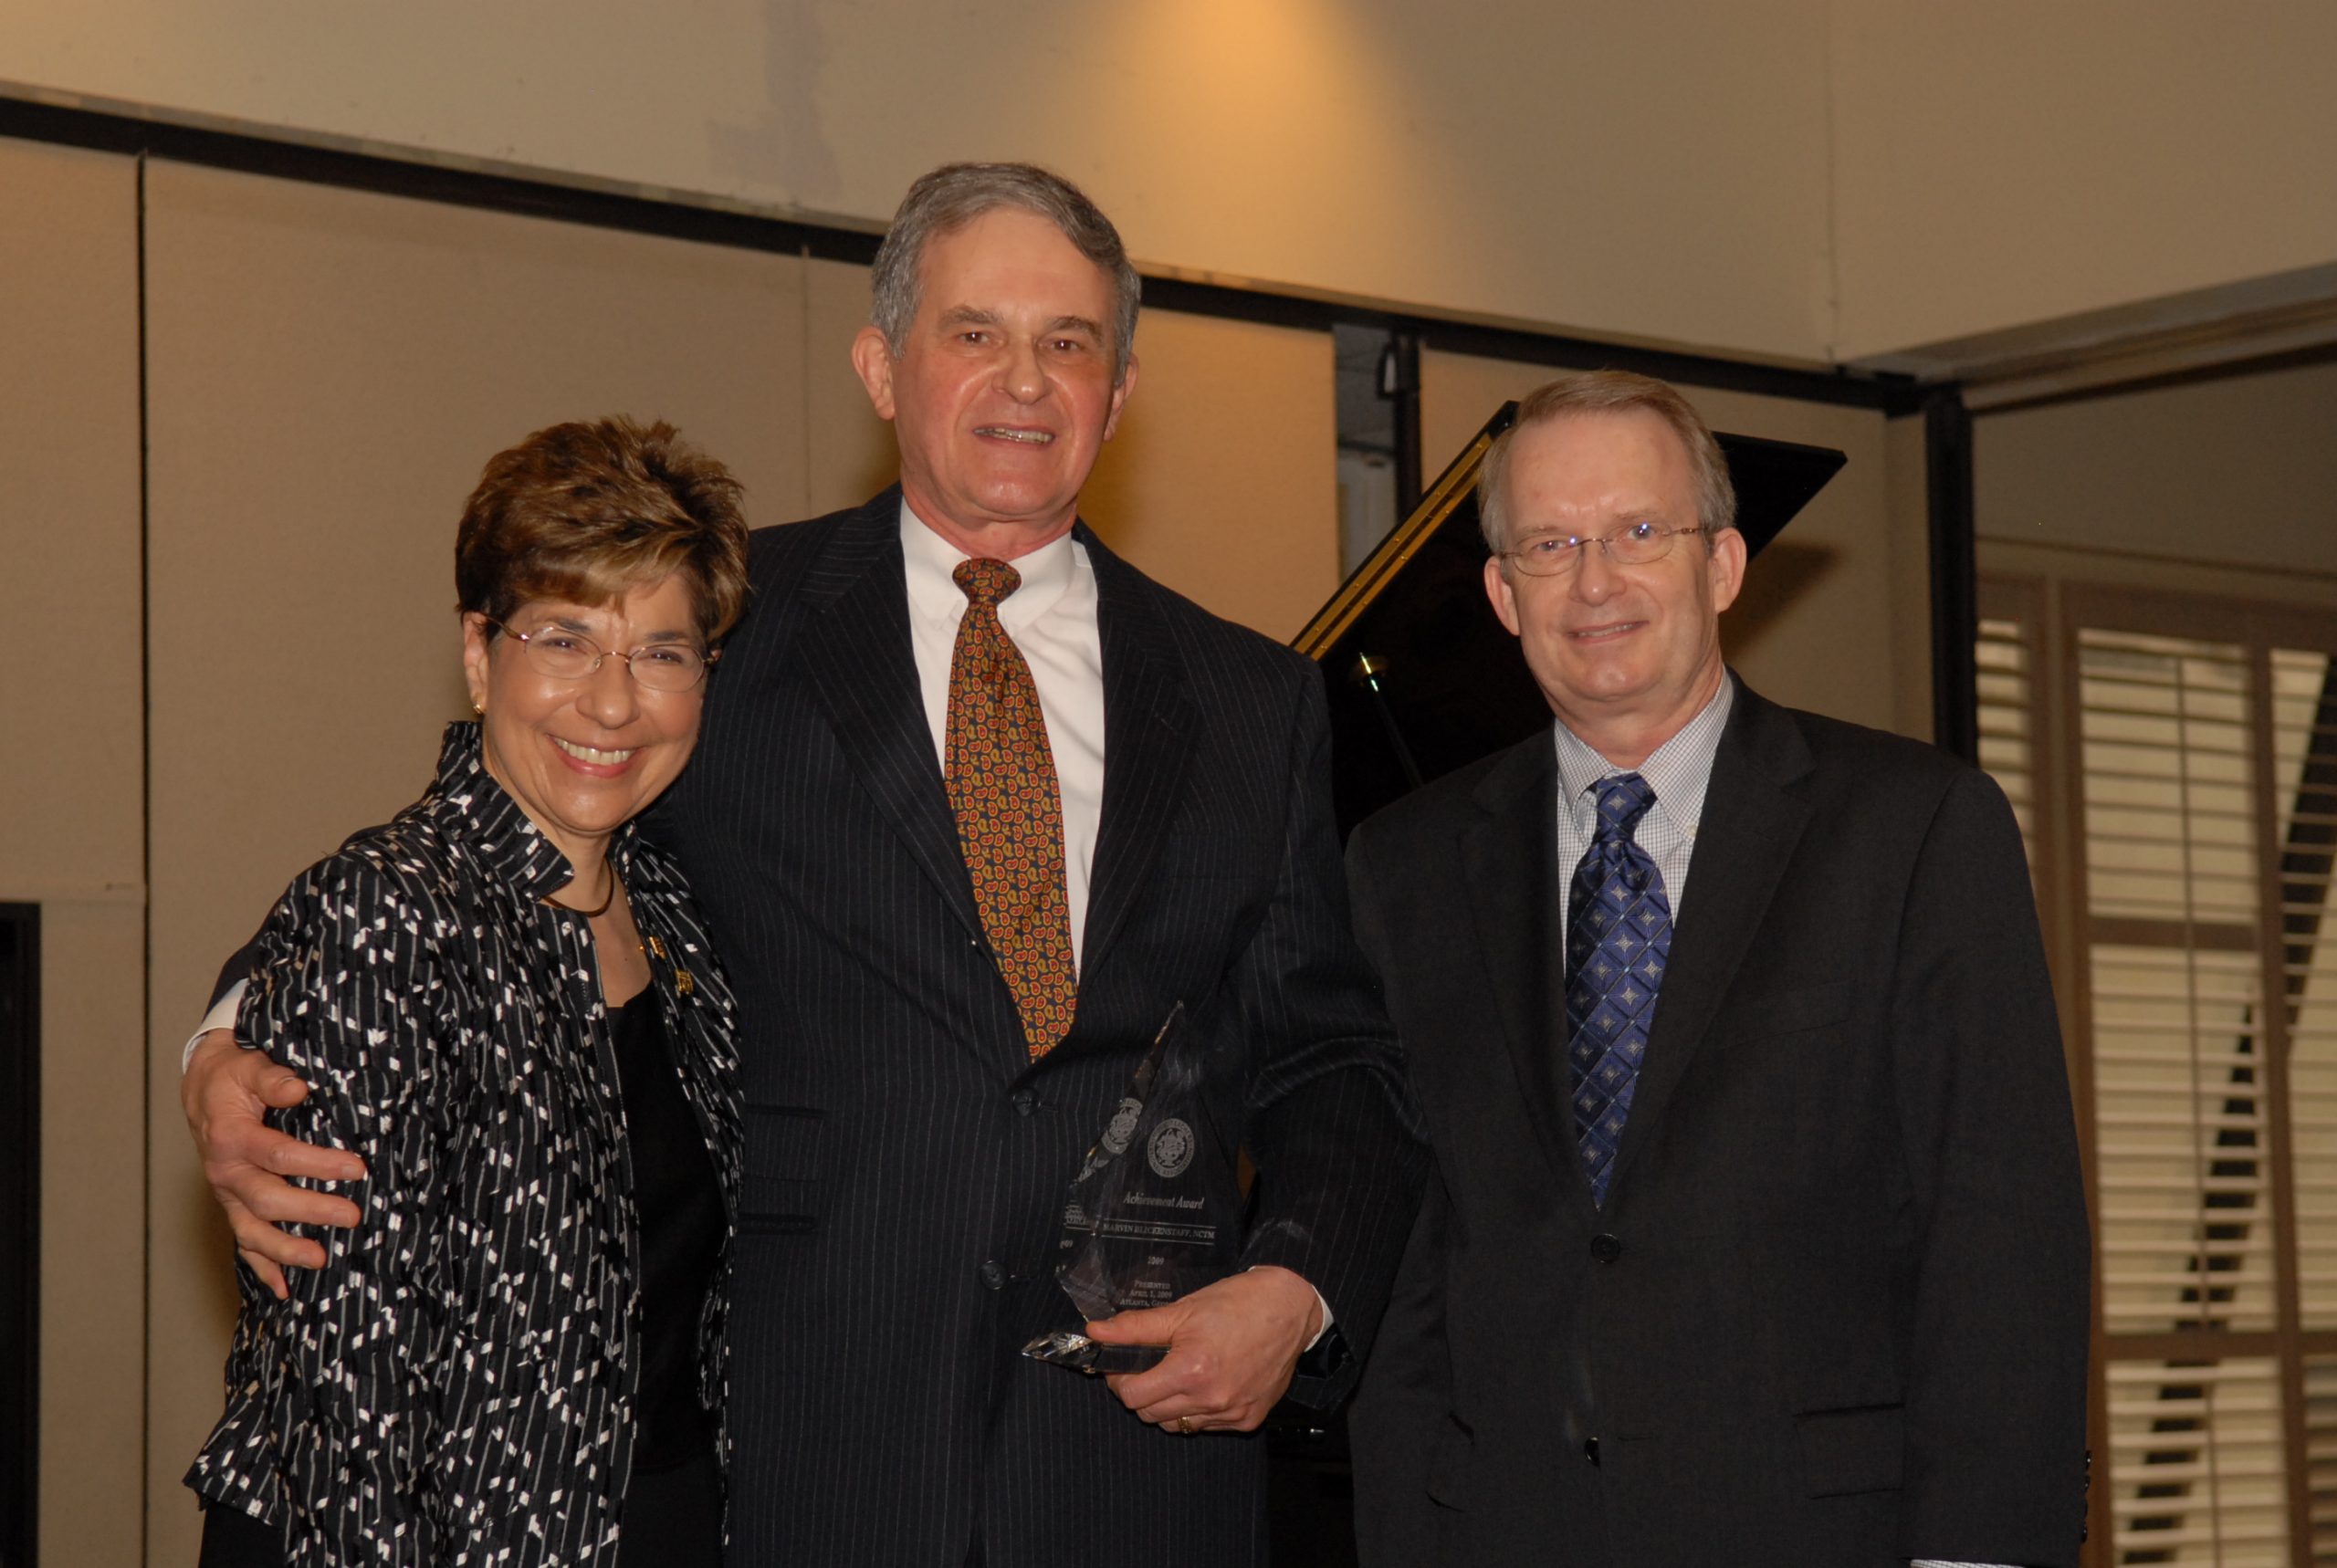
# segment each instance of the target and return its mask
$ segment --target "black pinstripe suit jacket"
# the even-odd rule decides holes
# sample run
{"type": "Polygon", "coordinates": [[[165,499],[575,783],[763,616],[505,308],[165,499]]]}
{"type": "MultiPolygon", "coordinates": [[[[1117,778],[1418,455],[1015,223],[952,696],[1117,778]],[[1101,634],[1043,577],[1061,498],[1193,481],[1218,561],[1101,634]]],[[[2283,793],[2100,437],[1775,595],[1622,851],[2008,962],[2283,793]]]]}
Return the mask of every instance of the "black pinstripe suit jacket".
{"type": "Polygon", "coordinates": [[[1328,802],[1326,722],[1311,665],[1156,586],[1079,530],[1097,577],[1107,768],[1075,1027],[1043,1061],[1029,1062],[1009,991],[986,952],[918,691],[893,490],[858,509],[755,535],[753,611],[728,643],[697,756],[654,824],[679,853],[711,918],[740,997],[748,1148],[732,1333],[732,1562],[751,1564],[960,1565],[978,1544],[990,1565],[1261,1562],[1263,1448],[1253,1437],[1165,1436],[1139,1423],[1096,1381],[1019,1358],[1028,1338],[1077,1319],[1048,1272],[1069,1183],[1158,1028],[1177,1002],[1221,1033],[1224,1083],[1258,1173],[1244,1263],[1290,1266],[1323,1291],[1355,1348],[1367,1346],[1415,1205],[1423,1160],[1395,1045],[1350,935],[1328,802]]]}

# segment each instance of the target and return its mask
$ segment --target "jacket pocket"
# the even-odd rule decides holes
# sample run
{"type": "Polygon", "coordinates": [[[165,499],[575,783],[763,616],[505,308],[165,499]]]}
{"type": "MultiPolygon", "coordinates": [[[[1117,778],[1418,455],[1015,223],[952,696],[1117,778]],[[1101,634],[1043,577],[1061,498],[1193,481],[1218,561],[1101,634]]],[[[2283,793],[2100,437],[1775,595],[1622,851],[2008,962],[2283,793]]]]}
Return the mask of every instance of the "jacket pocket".
{"type": "Polygon", "coordinates": [[[749,1105],[745,1109],[742,1190],[738,1228],[742,1236],[798,1233],[816,1229],[823,1169],[823,1143],[825,1112],[817,1108],[749,1105]]]}
{"type": "Polygon", "coordinates": [[[1904,1435],[1902,1406],[1894,1405],[1807,1412],[1793,1416],[1808,1496],[1815,1498],[1892,1490],[1902,1486],[1904,1435]]]}
{"type": "Polygon", "coordinates": [[[1447,1508],[1462,1511],[1467,1511],[1473,1470],[1473,1436],[1450,1416],[1433,1437],[1428,1469],[1427,1489],[1430,1500],[1447,1508]]]}

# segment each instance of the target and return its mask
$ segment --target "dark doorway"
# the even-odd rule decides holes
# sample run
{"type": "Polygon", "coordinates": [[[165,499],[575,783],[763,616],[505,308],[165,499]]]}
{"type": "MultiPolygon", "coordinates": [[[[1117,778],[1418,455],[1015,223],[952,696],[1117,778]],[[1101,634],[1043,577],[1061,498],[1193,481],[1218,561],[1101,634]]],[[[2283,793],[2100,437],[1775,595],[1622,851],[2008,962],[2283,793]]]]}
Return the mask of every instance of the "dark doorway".
{"type": "Polygon", "coordinates": [[[37,1492],[38,1167],[38,906],[0,903],[0,1568],[29,1568],[33,1562],[37,1492]]]}

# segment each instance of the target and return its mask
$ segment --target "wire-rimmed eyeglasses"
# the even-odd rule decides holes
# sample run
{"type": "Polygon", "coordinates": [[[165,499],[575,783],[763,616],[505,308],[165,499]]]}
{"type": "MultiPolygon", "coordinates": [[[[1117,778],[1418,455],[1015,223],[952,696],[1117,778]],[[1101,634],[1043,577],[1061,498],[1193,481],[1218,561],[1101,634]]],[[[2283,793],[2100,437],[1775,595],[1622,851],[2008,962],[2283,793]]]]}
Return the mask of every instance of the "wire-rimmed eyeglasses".
{"type": "Polygon", "coordinates": [[[1676,537],[1704,533],[1700,526],[1672,527],[1651,521],[1640,521],[1599,537],[1553,533],[1532,536],[1515,549],[1500,552],[1502,558],[1514,562],[1519,570],[1532,575],[1546,577],[1562,575],[1577,566],[1585,547],[1597,544],[1609,561],[1619,565],[1646,565],[1668,555],[1676,537]]]}
{"type": "Polygon", "coordinates": [[[705,650],[686,643],[659,643],[639,645],[628,652],[603,648],[583,633],[554,626],[524,632],[489,618],[486,622],[519,643],[532,668],[549,678],[579,682],[594,674],[611,654],[624,660],[633,680],[646,690],[682,694],[698,686],[720,655],[720,650],[705,650]]]}

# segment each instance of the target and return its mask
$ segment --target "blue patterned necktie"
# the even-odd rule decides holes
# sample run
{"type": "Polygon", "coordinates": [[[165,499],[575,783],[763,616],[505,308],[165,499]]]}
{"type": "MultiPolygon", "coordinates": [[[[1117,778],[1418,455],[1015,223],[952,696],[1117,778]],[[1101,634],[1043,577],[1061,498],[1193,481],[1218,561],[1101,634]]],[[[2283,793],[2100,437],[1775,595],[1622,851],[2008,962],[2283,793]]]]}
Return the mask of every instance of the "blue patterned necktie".
{"type": "Polygon", "coordinates": [[[1633,839],[1634,827],[1655,800],[1654,792],[1637,773],[1606,779],[1598,785],[1598,828],[1572,878],[1566,956],[1569,1075],[1579,1149],[1596,1203],[1602,1207],[1652,1024],[1672,936],[1672,916],[1661,876],[1652,859],[1633,839]]]}

